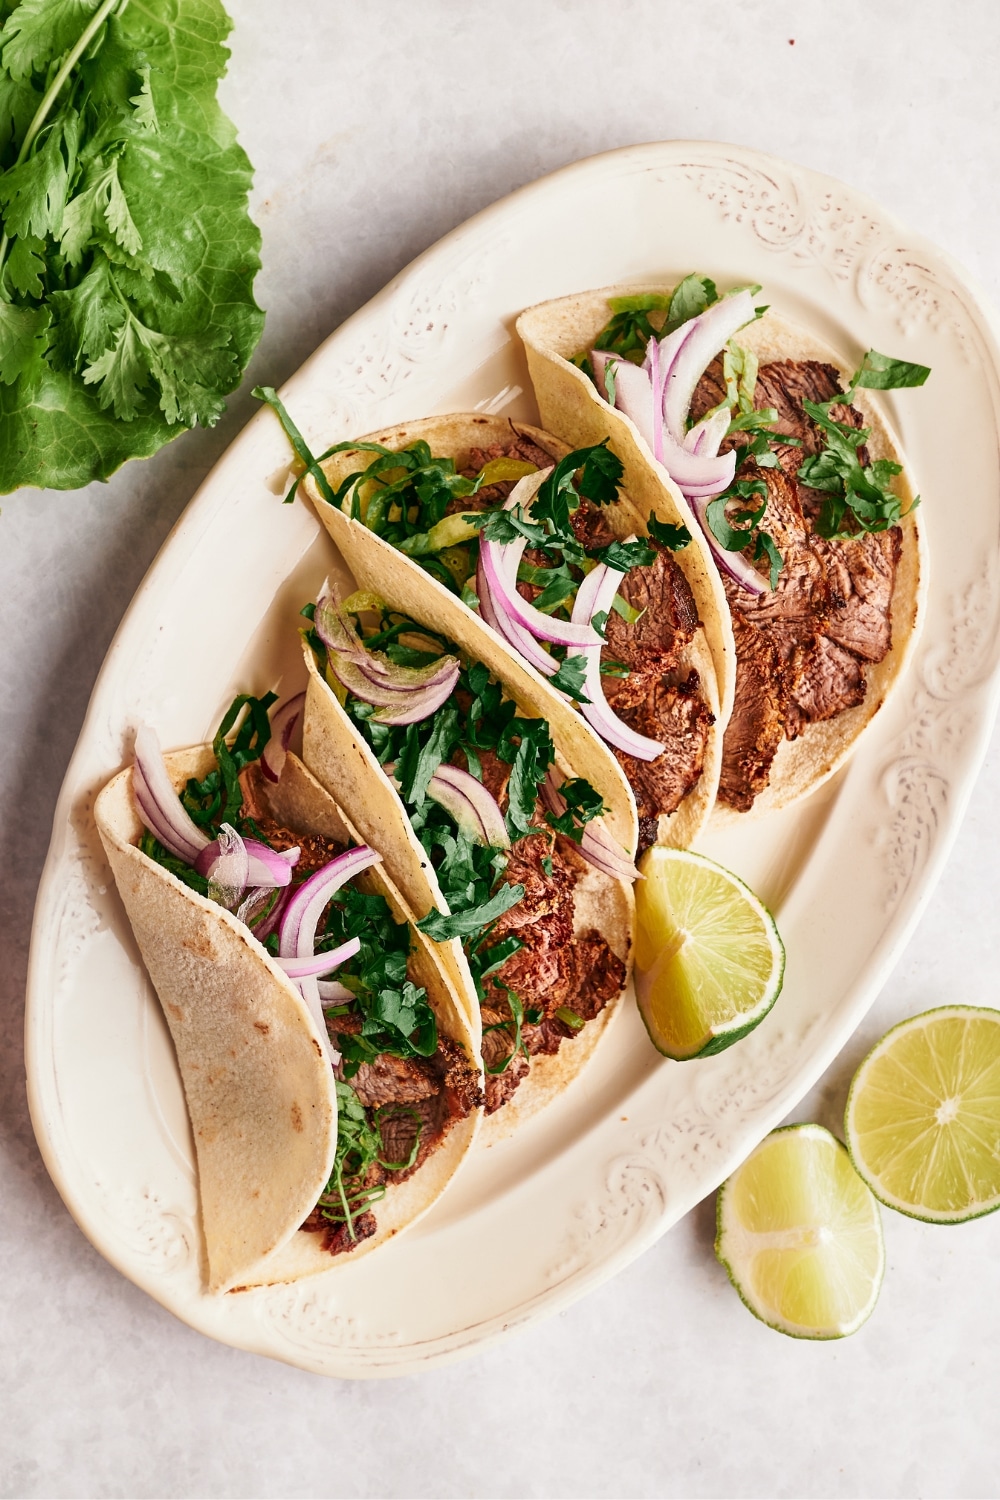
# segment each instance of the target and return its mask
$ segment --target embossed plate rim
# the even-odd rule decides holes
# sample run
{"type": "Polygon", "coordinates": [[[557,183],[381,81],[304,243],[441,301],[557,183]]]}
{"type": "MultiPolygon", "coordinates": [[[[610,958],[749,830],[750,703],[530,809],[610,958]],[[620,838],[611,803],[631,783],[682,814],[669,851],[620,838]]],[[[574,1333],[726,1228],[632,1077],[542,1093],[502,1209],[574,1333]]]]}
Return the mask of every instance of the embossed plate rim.
{"type": "MultiPolygon", "coordinates": [[[[875,837],[895,836],[904,857],[914,818],[925,820],[912,865],[900,871],[883,929],[828,1015],[803,1009],[791,975],[787,1009],[739,1047],[684,1075],[644,1060],[627,1097],[629,1120],[613,1110],[589,1114],[571,1101],[544,1128],[564,1141],[528,1178],[499,1184],[496,1200],[447,1216],[465,1188],[460,1181],[433,1220],[372,1261],[313,1282],[232,1301],[206,1298],[199,1290],[197,1233],[182,1141],[156,1161],[156,1180],[123,1186],[113,1175],[122,1164],[99,1135],[104,1120],[73,1095],[79,1079],[55,1062],[65,1029],[83,1024],[59,996],[89,961],[99,965],[108,994],[96,997],[94,980],[75,979],[74,1005],[105,1004],[115,1025],[128,1026],[133,1011],[153,1027],[142,1083],[161,1099],[148,1070],[164,1055],[153,1012],[134,1003],[144,984],[129,966],[129,942],[88,841],[87,795],[122,760],[122,726],[154,704],[163,737],[177,744],[204,734],[223,695],[218,677],[177,678],[191,628],[166,613],[166,597],[179,577],[190,587],[220,514],[236,529],[242,562],[269,600],[316,532],[306,511],[283,512],[261,483],[285,463],[284,443],[265,411],[242,431],[193,499],[138,592],[109,651],[60,797],[36,911],[26,1028],[30,1106],[43,1157],[71,1212],[105,1257],[177,1315],[214,1338],[325,1373],[354,1376],[405,1373],[461,1355],[575,1299],[633,1258],[712,1188],[818,1077],[862,1017],[916,920],[944,861],[985,748],[998,697],[997,434],[1000,429],[995,318],[955,264],[850,187],[744,148],[699,141],[631,147],[574,164],[494,205],[435,245],[330,337],[283,389],[310,441],[375,427],[421,411],[447,409],[451,367],[461,368],[462,403],[470,403],[495,362],[516,364],[503,323],[519,305],[511,287],[534,277],[520,304],[618,278],[591,270],[622,251],[591,231],[591,245],[563,238],[550,253],[535,216],[555,222],[583,192],[632,199],[650,218],[679,203],[678,238],[690,232],[706,252],[688,259],[713,272],[743,242],[768,259],[772,284],[797,285],[810,309],[832,308],[852,335],[883,324],[878,299],[886,277],[899,277],[936,341],[951,298],[968,323],[964,356],[988,377],[992,448],[978,456],[990,476],[975,516],[990,523],[983,576],[962,575],[978,596],[951,616],[939,597],[908,684],[834,793],[836,816],[817,823],[816,844],[798,868],[781,921],[795,931],[848,819],[875,837]],[[375,1324],[363,1297],[375,1263],[384,1293],[447,1253],[460,1258],[466,1235],[483,1254],[484,1228],[501,1221],[509,1204],[522,1218],[536,1199],[556,1203],[540,1262],[516,1266],[502,1292],[503,1306],[476,1306],[472,1293],[437,1329],[375,1324]],[[955,687],[946,668],[978,638],[983,655],[955,687]],[[79,1155],[68,1127],[73,1109],[101,1147],[79,1155]],[[275,528],[274,560],[252,546],[253,527],[275,528]],[[844,291],[853,276],[873,301],[862,309],[844,291]],[[531,266],[518,262],[502,271],[512,246],[532,250],[531,266]],[[357,391],[368,385],[370,421],[358,416],[357,391]],[[465,330],[459,358],[447,342],[453,327],[465,330]],[[887,815],[872,820],[871,798],[882,797],[887,815]],[[552,1187],[559,1172],[570,1181],[561,1199],[552,1187]],[[174,674],[155,675],[173,649],[174,674]],[[761,1066],[774,1088],[760,1097],[761,1066]],[[970,617],[978,599],[985,624],[970,617]]],[[[274,608],[240,600],[233,639],[262,639],[274,608]]],[[[636,1038],[624,1017],[602,1052],[625,1058],[636,1038]]],[[[597,1063],[582,1085],[603,1101],[618,1097],[597,1063]]],[[[136,1128],[149,1125],[149,1100],[134,1102],[136,1128]]],[[[650,274],[651,260],[621,272],[638,280],[650,274]]],[[[166,1116],[145,1145],[160,1151],[166,1116]]],[[[955,557],[935,559],[943,580],[955,557]]],[[[105,1011],[94,1009],[83,1018],[101,1024],[105,1011]]]]}

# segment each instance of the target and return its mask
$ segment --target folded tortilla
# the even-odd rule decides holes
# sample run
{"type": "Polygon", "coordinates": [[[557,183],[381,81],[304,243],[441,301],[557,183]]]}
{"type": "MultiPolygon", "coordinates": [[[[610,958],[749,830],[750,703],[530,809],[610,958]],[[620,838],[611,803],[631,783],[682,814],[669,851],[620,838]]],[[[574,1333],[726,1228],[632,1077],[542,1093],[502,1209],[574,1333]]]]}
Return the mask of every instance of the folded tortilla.
{"type": "MultiPolygon", "coordinates": [[[[553,694],[544,680],[505,649],[476,616],[443,588],[436,594],[432,578],[363,527],[347,524],[364,535],[348,554],[358,588],[377,594],[391,607],[449,637],[470,659],[485,663],[525,717],[543,717],[548,721],[559,769],[566,778],[584,777],[600,789],[610,809],[604,824],[634,856],[637,834],[634,802],[614,759],[571,709],[553,694]],[[365,537],[379,543],[377,548],[366,546],[365,537]]],[[[317,668],[310,646],[303,647],[309,676],[303,731],[303,758],[319,781],[344,796],[365,842],[394,850],[394,877],[416,916],[449,909],[432,865],[410,823],[404,803],[368,745],[317,668]]],[[[621,993],[553,1055],[533,1056],[529,1073],[509,1102],[484,1121],[483,1135],[488,1142],[509,1134],[519,1123],[559,1095],[582,1070],[619,1007],[631,968],[635,908],[631,884],[592,868],[575,888],[574,931],[598,930],[625,965],[625,979],[621,993]]],[[[465,956],[457,939],[446,945],[450,977],[472,1027],[481,1035],[480,1005],[465,956]]]]}
{"type": "MultiPolygon", "coordinates": [[[[547,680],[470,608],[415,561],[323,499],[311,474],[304,483],[319,517],[357,578],[368,568],[400,582],[409,575],[414,582],[406,597],[417,598],[426,618],[435,618],[444,632],[492,669],[503,660],[514,665],[518,700],[552,723],[554,736],[603,797],[614,834],[634,854],[639,834],[635,798],[616,757],[576,710],[555,692],[547,680]]],[[[722,707],[716,681],[714,634],[718,614],[698,540],[673,554],[691,588],[703,626],[677,658],[680,671],[697,670],[701,696],[716,719],[708,733],[704,763],[697,783],[674,813],[660,817],[657,842],[687,848],[712,813],[721,765],[722,707]]],[[[558,462],[571,448],[551,433],[501,417],[457,413],[414,421],[358,439],[397,451],[418,440],[426,441],[435,457],[453,458],[459,473],[470,467],[471,450],[508,445],[524,436],[558,462]]],[[[680,521],[659,496],[643,510],[639,493],[630,491],[600,510],[619,539],[649,534],[646,519],[653,509],[661,520],[680,521]]],[[[323,462],[322,467],[334,490],[372,456],[348,449],[323,462]]],[[[601,442],[607,431],[586,441],[601,442]]]]}
{"type": "MultiPolygon", "coordinates": [[[[575,446],[594,443],[607,435],[624,464],[629,494],[664,519],[684,521],[699,544],[678,555],[704,571],[696,597],[712,649],[722,705],[721,729],[729,722],[735,691],[737,656],[728,602],[714,558],[689,504],[628,417],[607,404],[571,358],[591,347],[610,317],[609,298],[670,290],[662,284],[609,287],[559,299],[527,309],[517,320],[543,424],[575,446]]],[[[798,800],[830,777],[850,756],[907,667],[917,639],[926,592],[927,558],[917,512],[910,510],[902,517],[903,546],[896,574],[891,613],[892,647],[880,663],[866,665],[865,701],[827,720],[808,724],[798,738],[781,742],[771,766],[769,785],[757,796],[748,814],[717,804],[713,823],[759,816],[798,800]]],[[[769,312],[733,336],[736,343],[757,353],[761,365],[774,360],[811,360],[834,366],[846,383],[853,371],[841,356],[815,335],[769,312]]],[[[859,389],[852,399],[872,433],[867,445],[872,459],[888,458],[904,466],[895,486],[906,507],[915,496],[898,441],[869,392],[859,389]]]]}
{"type": "MultiPolygon", "coordinates": [[[[190,889],[136,846],[145,829],[133,802],[131,769],[125,769],[103,788],[95,803],[95,819],[144,963],[156,988],[175,1046],[196,1148],[201,1210],[211,1292],[236,1291],[329,1271],[372,1252],[425,1214],[447,1186],[474,1140],[480,1111],[458,1120],[412,1177],[391,1185],[376,1207],[377,1233],[337,1256],[323,1250],[321,1233],[299,1230],[329,1182],[338,1138],[334,1076],[309,1009],[298,990],[244,924],[224,908],[190,889]]],[[[457,1005],[434,946],[420,934],[391,877],[395,862],[388,848],[383,862],[358,877],[359,886],[385,896],[396,920],[409,920],[414,942],[408,965],[414,982],[425,987],[442,1033],[454,1039],[481,1068],[477,1045],[463,1009],[457,1005]]],[[[305,836],[317,834],[344,844],[365,842],[337,805],[296,756],[289,754],[279,783],[267,791],[276,820],[305,836]]],[[[166,756],[168,772],[179,790],[190,777],[202,778],[215,763],[210,745],[166,756]]]]}

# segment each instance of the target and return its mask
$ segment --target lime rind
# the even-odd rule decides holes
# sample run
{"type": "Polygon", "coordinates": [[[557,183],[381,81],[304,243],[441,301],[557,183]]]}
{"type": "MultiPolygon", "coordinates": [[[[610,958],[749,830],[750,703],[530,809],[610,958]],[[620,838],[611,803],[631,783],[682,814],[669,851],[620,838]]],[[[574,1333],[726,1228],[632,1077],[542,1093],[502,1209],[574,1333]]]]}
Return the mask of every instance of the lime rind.
{"type": "Polygon", "coordinates": [[[844,1156],[841,1165],[851,1165],[845,1146],[823,1127],[813,1124],[796,1124],[773,1130],[719,1190],[717,1200],[715,1253],[745,1307],[766,1326],[790,1337],[822,1342],[846,1337],[858,1330],[871,1315],[881,1288],[885,1267],[885,1252],[878,1207],[873,1196],[859,1179],[857,1185],[870,1203],[867,1227],[859,1219],[860,1233],[847,1238],[841,1225],[840,1240],[828,1254],[817,1257],[812,1280],[829,1279],[835,1294],[838,1282],[843,1290],[849,1279],[843,1276],[844,1263],[860,1262],[849,1240],[857,1239],[859,1248],[875,1249],[874,1261],[863,1268],[865,1274],[854,1278],[856,1284],[867,1281],[867,1294],[850,1316],[835,1323],[804,1323],[790,1320],[752,1291],[745,1263],[752,1258],[748,1251],[755,1246],[759,1249],[795,1249],[794,1231],[789,1227],[770,1234],[753,1233],[737,1223],[735,1211],[730,1208],[742,1174],[776,1138],[793,1132],[798,1138],[819,1143],[825,1152],[833,1148],[844,1156]]]}
{"type": "MultiPolygon", "coordinates": [[[[641,971],[642,935],[637,944],[636,991],[639,1011],[652,1043],[661,1054],[675,1061],[688,1061],[715,1055],[747,1036],[771,1010],[782,988],[787,957],[772,913],[741,878],[705,856],[689,851],[653,847],[645,858],[647,868],[652,861],[700,867],[714,881],[740,898],[724,915],[705,905],[696,914],[698,936],[711,953],[711,959],[702,958],[700,967],[718,977],[719,971],[728,969],[737,988],[740,980],[745,981],[750,969],[725,952],[741,934],[758,943],[770,962],[760,995],[749,1009],[738,1009],[724,1019],[706,1019],[701,1029],[704,1040],[692,1050],[683,1050],[671,1041],[652,1013],[651,992],[662,971],[663,959],[657,960],[644,975],[641,971]],[[712,943],[713,936],[723,938],[722,945],[712,943]]],[[[676,976],[679,990],[690,991],[691,973],[676,976]]],[[[696,1009],[698,1000],[688,993],[689,1008],[696,1009]]]]}
{"type": "MultiPolygon", "coordinates": [[[[984,1217],[1000,1209],[1000,1168],[998,1164],[996,1191],[986,1197],[950,1210],[930,1208],[889,1190],[879,1173],[872,1169],[859,1142],[859,1134],[872,1135],[873,1131],[859,1132],[855,1119],[858,1103],[867,1088],[871,1088],[872,1066],[891,1051],[894,1037],[897,1042],[908,1033],[925,1030],[938,1019],[988,1022],[997,1027],[998,1055],[991,1067],[1000,1064],[1000,1011],[989,1007],[963,1006],[944,1006],[933,1008],[896,1024],[872,1048],[858,1067],[851,1084],[845,1108],[845,1134],[846,1146],[856,1171],[881,1204],[922,1223],[953,1225],[984,1217]]],[[[924,1079],[912,1075],[912,1098],[895,1099],[897,1112],[896,1131],[905,1123],[904,1112],[906,1104],[910,1105],[910,1117],[915,1124],[926,1119],[925,1106],[939,1096],[924,1079]],[[924,1094],[924,1109],[920,1108],[919,1092],[924,1094]]],[[[932,1127],[927,1126],[922,1138],[916,1137],[912,1144],[915,1165],[923,1164],[926,1177],[934,1165],[933,1143],[929,1138],[932,1127]]],[[[948,1081],[938,1072],[938,1080],[941,1090],[948,1088],[948,1081]]],[[[1000,1121],[1000,1110],[995,1110],[992,1119],[1000,1121]]]]}

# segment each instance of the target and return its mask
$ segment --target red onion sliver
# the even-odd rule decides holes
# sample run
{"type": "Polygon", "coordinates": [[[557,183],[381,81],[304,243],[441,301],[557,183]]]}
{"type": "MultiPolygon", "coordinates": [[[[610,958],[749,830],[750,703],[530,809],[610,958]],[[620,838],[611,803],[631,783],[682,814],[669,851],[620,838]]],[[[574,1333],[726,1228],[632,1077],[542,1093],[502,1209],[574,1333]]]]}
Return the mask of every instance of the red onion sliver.
{"type": "Polygon", "coordinates": [[[317,924],[326,906],[342,885],[373,864],[381,862],[381,856],[363,844],[338,856],[304,882],[287,902],[279,926],[279,951],[283,957],[307,957],[312,955],[317,924]]]}
{"type": "Polygon", "coordinates": [[[154,816],[159,827],[150,829],[164,846],[186,863],[193,863],[199,853],[209,842],[209,838],[194,822],[184,808],[170,779],[155,732],[149,726],[141,725],[135,736],[133,784],[138,804],[141,796],[150,816],[154,816]]]}
{"type": "Polygon", "coordinates": [[[277,706],[271,717],[271,736],[261,756],[261,768],[264,776],[274,784],[280,779],[295,726],[302,712],[305,701],[305,693],[301,692],[277,706]]]}
{"type": "Polygon", "coordinates": [[[320,999],[325,1004],[330,1005],[351,1003],[355,998],[355,994],[338,980],[318,980],[317,987],[320,999]]]}
{"type": "Polygon", "coordinates": [[[448,764],[441,764],[431,778],[427,788],[427,795],[440,804],[455,820],[460,829],[474,842],[493,847],[510,848],[510,840],[502,813],[496,800],[485,786],[470,773],[448,764]]]}
{"type": "MultiPolygon", "coordinates": [[[[589,702],[579,704],[580,712],[603,739],[613,746],[640,760],[651,761],[657,758],[665,748],[662,743],[640,734],[618,718],[608,703],[604,693],[600,670],[600,643],[584,652],[586,660],[583,691],[589,702]]],[[[579,588],[573,608],[574,617],[590,619],[598,612],[610,610],[618,587],[626,573],[599,563],[587,576],[579,588]]]]}
{"type": "Polygon", "coordinates": [[[322,953],[299,957],[278,956],[275,960],[291,980],[317,978],[332,971],[358,952],[360,948],[360,938],[354,937],[334,949],[322,953]]]}
{"type": "Polygon", "coordinates": [[[382,712],[372,716],[375,722],[404,724],[421,721],[445,703],[455,689],[461,665],[455,657],[444,657],[434,664],[434,673],[421,685],[396,686],[388,680],[377,684],[351,659],[339,652],[328,652],[329,667],[346,689],[362,701],[381,706],[382,712]]]}
{"type": "MultiPolygon", "coordinates": [[[[604,827],[602,820],[588,822],[584,827],[579,847],[581,854],[591,863],[610,876],[630,881],[642,878],[622,847],[611,836],[604,827]]],[[[541,797],[550,811],[559,817],[566,810],[566,803],[558,789],[563,779],[558,771],[550,770],[540,788],[541,797]]]]}
{"type": "Polygon", "coordinates": [[[213,847],[212,843],[202,851],[196,864],[203,863],[206,867],[198,872],[207,875],[210,898],[229,908],[233,907],[240,899],[249,882],[250,860],[244,840],[232,826],[224,823],[214,846],[218,849],[213,858],[206,862],[205,857],[213,847]]]}
{"type": "MultiPolygon", "coordinates": [[[[491,595],[481,557],[477,571],[477,589],[482,617],[497,633],[543,675],[552,677],[558,670],[559,664],[548,654],[532,635],[497,606],[491,595]]],[[[564,698],[568,697],[558,689],[554,689],[564,698]]]]}
{"type": "Polygon", "coordinates": [[[689,335],[673,354],[670,371],[666,376],[662,410],[665,427],[679,445],[684,440],[686,420],[696,386],[711,360],[720,352],[739,329],[754,319],[755,313],[751,292],[744,290],[721,299],[684,326],[690,330],[689,335]]]}
{"type": "Polygon", "coordinates": [[[719,446],[727,434],[731,418],[729,408],[723,407],[703,419],[690,429],[682,445],[689,451],[706,457],[718,455],[719,446]]]}

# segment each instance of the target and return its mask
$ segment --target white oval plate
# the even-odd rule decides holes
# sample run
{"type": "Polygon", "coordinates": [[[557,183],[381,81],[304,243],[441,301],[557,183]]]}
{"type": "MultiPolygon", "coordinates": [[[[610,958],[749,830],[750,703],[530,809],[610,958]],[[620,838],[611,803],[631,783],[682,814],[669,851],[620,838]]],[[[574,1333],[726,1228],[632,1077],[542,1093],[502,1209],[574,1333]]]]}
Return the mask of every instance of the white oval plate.
{"type": "Polygon", "coordinates": [[[922,490],[932,572],[925,629],[907,676],[849,768],[797,809],[702,841],[705,849],[742,874],[777,912],[789,955],[784,990],[774,1011],[748,1039],[718,1057],[683,1065],[659,1059],[628,1004],[579,1083],[510,1142],[477,1151],[437,1210],[380,1255],[297,1285],[220,1298],[205,1295],[192,1144],[172,1048],[97,841],[90,813],[94,792],[123,763],[135,723],[147,718],[171,747],[206,740],[235,692],[298,683],[297,613],[330,565],[329,543],[306,506],[279,503],[289,452],[272,413],[262,410],[226,453],[183,516],[130,607],[104,665],[62,792],[36,911],[27,1014],[28,1081],[33,1122],[48,1169],[82,1230],[115,1266],[186,1322],[214,1338],[330,1375],[363,1376],[409,1373],[470,1350],[569,1303],[629,1262],[720,1182],[825,1070],[870,1005],[940,872],[985,748],[997,697],[1000,640],[998,355],[990,313],[950,261],[843,184],[746,150],[701,142],[631,147],[580,163],[509,197],[442,240],[328,339],[284,389],[284,399],[314,448],[404,419],[471,407],[534,419],[525,366],[511,333],[516,313],[539,300],[624,279],[671,281],[695,267],[724,283],[760,281],[767,300],[854,358],[870,346],[933,367],[928,387],[884,398],[922,490]],[[210,608],[222,568],[240,587],[221,613],[210,608]]]}

